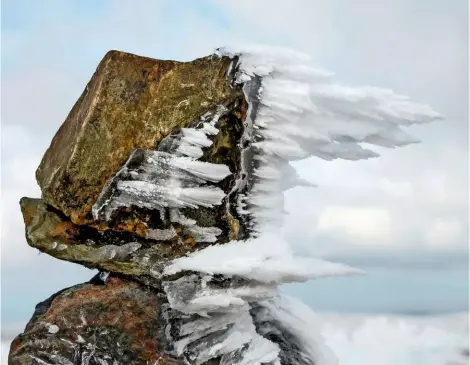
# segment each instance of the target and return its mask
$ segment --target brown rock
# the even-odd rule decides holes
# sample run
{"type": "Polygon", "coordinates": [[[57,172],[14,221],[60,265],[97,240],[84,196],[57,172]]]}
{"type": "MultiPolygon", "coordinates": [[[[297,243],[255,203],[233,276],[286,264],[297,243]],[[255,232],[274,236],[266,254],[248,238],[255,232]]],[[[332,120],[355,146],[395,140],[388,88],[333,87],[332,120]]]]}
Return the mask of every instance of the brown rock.
{"type": "Polygon", "coordinates": [[[129,232],[100,231],[93,227],[76,225],[40,199],[22,198],[20,202],[26,227],[26,239],[30,246],[59,259],[80,264],[86,267],[99,269],[134,276],[138,280],[158,287],[158,280],[151,279],[149,275],[158,275],[164,263],[173,258],[181,256],[193,249],[193,243],[182,244],[171,241],[144,240],[129,232]]]}
{"type": "MultiPolygon", "coordinates": [[[[227,106],[242,95],[241,90],[229,86],[226,74],[231,60],[225,57],[221,58],[214,55],[188,62],[163,61],[110,50],[105,56],[85,90],[56,134],[36,173],[44,201],[62,212],[77,224],[85,224],[93,221],[90,212],[104,185],[125,162],[134,148],[154,149],[160,140],[176,129],[187,126],[205,112],[218,105],[227,106]]],[[[137,224],[134,230],[143,230],[142,225],[137,224]]]]}
{"type": "Polygon", "coordinates": [[[163,365],[179,365],[181,361],[173,359],[162,353],[159,344],[162,328],[159,322],[159,312],[162,301],[156,291],[147,290],[135,283],[122,278],[109,277],[104,284],[96,279],[92,282],[79,285],[63,290],[37,305],[34,315],[27,325],[23,333],[16,337],[11,345],[8,365],[54,364],[115,364],[138,365],[158,364],[163,365]]]}

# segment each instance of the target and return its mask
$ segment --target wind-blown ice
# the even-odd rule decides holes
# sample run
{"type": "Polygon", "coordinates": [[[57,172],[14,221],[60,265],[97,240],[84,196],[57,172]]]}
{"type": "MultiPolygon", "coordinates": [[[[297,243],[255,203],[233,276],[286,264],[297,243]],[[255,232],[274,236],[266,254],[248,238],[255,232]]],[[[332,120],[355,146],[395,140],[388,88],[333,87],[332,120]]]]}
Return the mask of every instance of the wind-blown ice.
{"type": "Polygon", "coordinates": [[[332,83],[332,73],[313,67],[310,56],[292,51],[266,47],[248,49],[219,49],[217,54],[237,57],[236,83],[243,84],[246,96],[252,109],[247,122],[246,138],[251,142],[250,149],[253,155],[254,167],[252,187],[245,198],[246,206],[241,207],[245,215],[248,211],[253,217],[253,231],[257,233],[274,230],[282,224],[283,190],[300,184],[293,169],[287,174],[289,161],[304,159],[312,156],[328,160],[338,159],[357,160],[378,157],[377,153],[364,147],[363,143],[391,148],[417,143],[417,139],[402,130],[402,126],[426,123],[442,117],[427,105],[413,102],[408,97],[396,94],[390,90],[366,86],[354,88],[332,83]]]}
{"type": "Polygon", "coordinates": [[[340,264],[332,263],[320,259],[296,257],[287,243],[275,235],[267,234],[247,241],[235,241],[222,245],[215,245],[174,261],[164,269],[163,276],[183,275],[179,279],[164,281],[163,287],[167,295],[169,306],[167,314],[172,335],[170,342],[175,344],[170,352],[178,356],[186,356],[189,362],[197,365],[217,356],[222,356],[221,364],[231,365],[286,364],[298,365],[335,364],[335,360],[328,351],[324,351],[312,325],[308,320],[311,313],[305,308],[279,296],[277,288],[280,283],[297,282],[329,276],[360,274],[362,271],[340,264]]]}
{"type": "Polygon", "coordinates": [[[324,340],[319,331],[319,327],[316,319],[309,307],[295,299],[282,294],[278,296],[264,301],[257,302],[251,310],[258,333],[263,336],[269,338],[277,337],[277,343],[281,343],[283,348],[289,348],[289,351],[280,354],[282,363],[289,364],[307,365],[312,364],[335,364],[337,361],[334,355],[328,347],[324,345],[324,340]]]}
{"type": "Polygon", "coordinates": [[[175,156],[166,152],[136,149],[131,155],[125,165],[107,185],[94,207],[93,213],[95,217],[109,221],[120,208],[132,205],[153,210],[162,210],[166,208],[181,208],[188,207],[197,208],[198,206],[209,207],[220,205],[225,195],[220,188],[210,185],[201,186],[207,182],[218,182],[230,174],[230,170],[225,165],[213,164],[194,160],[189,157],[175,156]]]}
{"type": "Polygon", "coordinates": [[[267,234],[260,237],[246,241],[234,241],[227,244],[211,246],[182,258],[176,259],[165,268],[164,275],[172,275],[182,271],[195,271],[210,274],[220,274],[228,277],[237,276],[265,283],[277,283],[302,282],[311,279],[332,276],[362,274],[362,271],[345,265],[331,262],[316,258],[306,258],[294,255],[288,243],[273,234],[267,234]]]}
{"type": "MultiPolygon", "coordinates": [[[[412,124],[425,123],[441,117],[428,106],[412,102],[408,98],[387,90],[370,87],[352,88],[332,83],[332,74],[311,66],[310,58],[303,54],[275,49],[263,48],[248,50],[235,50],[219,49],[217,54],[233,57],[231,69],[235,70],[234,84],[242,85],[248,105],[241,147],[240,177],[234,185],[229,195],[238,194],[237,207],[238,218],[244,222],[250,231],[250,239],[212,246],[173,261],[163,271],[164,276],[180,275],[179,279],[165,282],[164,286],[169,302],[168,314],[175,354],[185,356],[190,363],[199,364],[217,356],[222,356],[221,364],[255,365],[264,364],[317,365],[336,364],[335,358],[322,344],[322,339],[315,333],[316,325],[309,308],[277,294],[277,285],[288,282],[299,282],[328,276],[360,274],[360,270],[322,260],[295,256],[287,243],[276,233],[281,226],[284,212],[284,191],[295,186],[308,184],[300,179],[289,162],[315,156],[329,161],[338,158],[352,161],[377,157],[377,153],[363,146],[365,144],[391,148],[417,143],[416,139],[401,129],[412,124]]],[[[207,142],[202,133],[184,132],[184,138],[194,146],[203,146],[207,142]]]]}
{"type": "MultiPolygon", "coordinates": [[[[232,57],[230,68],[226,73],[231,86],[242,87],[248,107],[243,126],[239,125],[237,134],[229,137],[237,157],[228,159],[230,166],[200,161],[225,124],[218,124],[220,118],[229,112],[225,106],[217,106],[197,120],[190,123],[191,128],[182,128],[161,140],[155,150],[135,150],[123,168],[107,183],[93,209],[94,218],[110,223],[123,208],[138,207],[144,210],[159,211],[165,227],[155,226],[148,230],[146,238],[163,241],[177,237],[177,230],[204,244],[215,243],[224,232],[224,245],[213,245],[164,265],[159,262],[150,269],[150,276],[161,280],[168,302],[164,306],[163,315],[166,322],[166,352],[196,365],[220,357],[220,365],[327,365],[336,363],[333,356],[322,347],[309,309],[280,296],[277,289],[283,283],[298,282],[330,276],[361,274],[361,270],[319,259],[296,256],[279,234],[284,214],[284,191],[299,185],[313,185],[300,179],[289,162],[314,157],[329,160],[344,159],[353,161],[378,157],[377,153],[365,146],[373,145],[390,148],[405,146],[419,141],[402,130],[406,126],[429,122],[441,117],[428,106],[414,102],[389,90],[370,87],[353,88],[333,83],[333,73],[313,67],[308,56],[290,51],[268,48],[239,50],[218,49],[217,55],[232,57]],[[199,225],[218,225],[211,227],[199,226],[191,209],[214,208],[224,216],[199,225]],[[236,227],[227,234],[220,228],[236,227]]],[[[115,249],[106,255],[120,254],[115,249]]]]}
{"type": "Polygon", "coordinates": [[[262,364],[279,365],[283,364],[302,365],[320,364],[327,365],[336,363],[333,355],[322,346],[321,336],[315,332],[315,324],[311,312],[304,306],[290,299],[277,294],[276,285],[249,281],[239,278],[217,278],[211,275],[185,275],[177,280],[164,282],[163,287],[167,295],[169,303],[164,313],[168,322],[167,331],[170,345],[166,351],[176,356],[184,356],[189,363],[198,365],[217,357],[221,357],[220,365],[247,365],[262,364]]]}
{"type": "MultiPolygon", "coordinates": [[[[206,183],[217,183],[232,174],[226,165],[197,161],[203,154],[203,148],[211,146],[213,142],[206,136],[218,134],[216,125],[226,108],[220,104],[213,113],[206,113],[195,128],[182,128],[180,133],[176,135],[170,135],[161,142],[157,151],[138,149],[134,150],[126,163],[111,180],[107,182],[92,210],[93,218],[110,222],[119,210],[124,207],[135,206],[151,210],[158,210],[163,214],[164,209],[210,207],[222,204],[225,194],[219,187],[206,183]]],[[[213,232],[208,235],[213,237],[216,227],[205,227],[213,232]]]]}

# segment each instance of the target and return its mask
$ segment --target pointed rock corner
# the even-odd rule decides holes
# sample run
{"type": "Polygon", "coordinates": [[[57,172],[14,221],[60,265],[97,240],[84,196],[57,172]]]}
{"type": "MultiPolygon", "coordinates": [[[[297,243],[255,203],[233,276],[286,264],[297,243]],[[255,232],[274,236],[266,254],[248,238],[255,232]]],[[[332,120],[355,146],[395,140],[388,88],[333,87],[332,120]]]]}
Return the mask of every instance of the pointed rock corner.
{"type": "Polygon", "coordinates": [[[78,225],[92,222],[91,210],[104,185],[121,167],[135,148],[154,149],[159,141],[178,128],[187,127],[205,113],[218,105],[228,105],[238,98],[242,98],[241,90],[230,86],[227,77],[230,58],[212,55],[189,62],[159,60],[111,50],[105,56],[80,97],[53,139],[36,172],[36,178],[41,188],[44,201],[62,212],[78,225]]]}

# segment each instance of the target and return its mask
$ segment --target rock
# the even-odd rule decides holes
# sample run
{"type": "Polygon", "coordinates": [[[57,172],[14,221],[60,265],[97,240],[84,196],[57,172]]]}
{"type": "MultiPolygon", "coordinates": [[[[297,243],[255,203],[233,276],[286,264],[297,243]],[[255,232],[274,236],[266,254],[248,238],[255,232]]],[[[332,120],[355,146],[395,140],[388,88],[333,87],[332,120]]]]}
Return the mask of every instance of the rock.
{"type": "Polygon", "coordinates": [[[136,234],[146,238],[172,239],[178,237],[182,242],[205,243],[223,243],[239,238],[245,234],[245,226],[237,211],[238,191],[232,192],[242,174],[240,163],[240,144],[243,128],[243,120],[238,116],[244,104],[240,101],[227,108],[220,104],[216,109],[207,112],[187,128],[175,131],[161,141],[155,150],[143,149],[135,149],[124,165],[105,185],[92,210],[94,218],[116,230],[132,230],[132,222],[139,222],[141,229],[134,230],[136,234]]]}
{"type": "MultiPolygon", "coordinates": [[[[228,70],[232,61],[227,57],[210,56],[189,62],[166,61],[153,59],[116,51],[109,51],[100,63],[95,73],[63,124],[57,132],[44,156],[36,173],[37,180],[41,188],[44,201],[60,211],[78,225],[93,222],[91,210],[106,183],[124,164],[135,148],[154,149],[163,138],[182,127],[187,127],[205,113],[219,105],[225,106],[241,118],[240,110],[234,111],[233,103],[240,105],[243,99],[241,89],[229,86],[228,70]]],[[[120,222],[122,229],[142,230],[145,223],[130,219],[126,223],[120,222]]],[[[210,157],[214,160],[222,158],[212,156],[219,148],[225,148],[226,139],[222,138],[214,147],[210,157]]]]}
{"type": "MultiPolygon", "coordinates": [[[[37,306],[35,314],[22,334],[11,345],[9,364],[47,363],[52,364],[179,364],[188,355],[181,356],[167,331],[175,331],[186,314],[171,309],[166,291],[173,281],[184,280],[187,272],[163,276],[163,269],[171,260],[211,245],[244,238],[249,235],[249,221],[239,213],[239,194],[243,193],[248,169],[243,163],[245,120],[248,106],[241,86],[233,82],[237,59],[213,55],[187,63],[157,60],[111,51],[104,58],[84,92],[55,136],[36,173],[43,199],[22,198],[20,204],[25,224],[26,239],[29,245],[56,258],[99,270],[109,276],[105,281],[99,279],[61,291],[37,306]]],[[[225,364],[226,360],[207,348],[205,356],[194,355],[198,364],[225,364]]],[[[189,344],[196,349],[219,337],[207,330],[189,344]]],[[[214,282],[230,291],[231,283],[224,278],[214,282]]]]}
{"type": "Polygon", "coordinates": [[[304,64],[308,57],[284,50],[262,49],[242,52],[219,49],[215,55],[189,62],[161,61],[113,51],[106,55],[87,87],[54,138],[36,173],[43,199],[24,198],[20,201],[29,245],[57,258],[101,270],[91,282],[63,290],[37,306],[36,312],[23,333],[12,342],[9,365],[45,364],[122,365],[142,364],[247,365],[310,365],[334,362],[318,340],[315,319],[309,308],[279,293],[279,285],[328,276],[359,274],[359,270],[322,260],[299,257],[282,238],[284,191],[297,185],[312,185],[300,178],[290,162],[314,156],[329,160],[339,158],[355,161],[379,156],[360,145],[364,142],[391,148],[417,142],[398,127],[434,120],[440,116],[426,105],[414,104],[390,91],[371,88],[355,90],[330,83],[330,74],[304,64]]]}
{"type": "Polygon", "coordinates": [[[69,220],[59,212],[39,199],[23,198],[20,203],[24,218],[26,229],[26,239],[30,246],[59,259],[80,264],[90,268],[136,276],[137,279],[147,283],[152,282],[147,276],[158,277],[164,263],[189,251],[193,246],[174,245],[170,242],[162,242],[151,240],[145,240],[135,236],[135,234],[108,230],[102,232],[93,227],[76,225],[69,220]]]}
{"type": "Polygon", "coordinates": [[[82,264],[88,267],[132,275],[159,274],[161,263],[215,243],[223,243],[246,236],[246,225],[237,212],[238,191],[232,192],[242,174],[240,148],[247,106],[241,86],[232,84],[235,59],[213,55],[186,63],[156,60],[111,50],[102,60],[86,89],[53,139],[36,173],[42,192],[42,201],[23,199],[21,204],[25,219],[27,240],[31,246],[60,259],[82,264]]]}
{"type": "Polygon", "coordinates": [[[33,317],[26,326],[24,332],[15,338],[11,345],[8,365],[55,364],[126,364],[145,365],[149,364],[174,365],[183,364],[182,362],[168,357],[160,351],[158,340],[162,327],[159,321],[159,313],[162,299],[158,294],[124,278],[108,277],[104,282],[97,277],[91,282],[77,285],[59,292],[37,305],[33,317]]]}

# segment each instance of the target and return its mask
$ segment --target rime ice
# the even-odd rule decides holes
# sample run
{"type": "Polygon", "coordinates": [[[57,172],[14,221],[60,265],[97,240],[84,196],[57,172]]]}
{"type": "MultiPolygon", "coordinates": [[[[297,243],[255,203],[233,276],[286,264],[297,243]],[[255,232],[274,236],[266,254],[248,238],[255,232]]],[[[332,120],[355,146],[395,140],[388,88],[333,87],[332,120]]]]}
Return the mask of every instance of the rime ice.
{"type": "MultiPolygon", "coordinates": [[[[334,83],[332,73],[314,67],[308,56],[290,51],[268,48],[238,50],[219,49],[217,55],[233,58],[226,75],[231,86],[242,87],[247,106],[242,134],[237,143],[239,158],[234,159],[238,165],[232,171],[226,164],[205,162],[201,160],[220,132],[219,119],[228,111],[225,106],[219,105],[188,127],[166,137],[155,150],[136,149],[119,172],[107,183],[93,209],[93,217],[109,223],[121,209],[135,207],[158,212],[166,227],[149,229],[146,238],[162,241],[173,240],[181,226],[198,243],[216,243],[224,231],[218,226],[202,226],[188,214],[191,210],[224,208],[224,217],[230,217],[244,232],[243,239],[213,245],[150,270],[149,275],[160,279],[168,300],[163,312],[168,353],[185,359],[188,363],[198,365],[219,357],[221,365],[328,365],[337,363],[316,332],[316,324],[308,308],[278,293],[278,285],[290,282],[298,282],[330,276],[362,274],[361,270],[319,259],[296,256],[279,234],[284,212],[284,191],[298,185],[313,186],[299,178],[289,162],[314,157],[326,160],[343,159],[353,161],[378,157],[377,153],[365,146],[398,147],[419,142],[402,128],[410,125],[429,122],[442,117],[427,105],[416,103],[389,90],[370,87],[353,88],[334,83]],[[228,176],[230,184],[220,185],[228,176]]],[[[130,255],[138,246],[130,243],[119,248],[111,245],[102,251],[103,257],[130,255]]]]}
{"type": "MultiPolygon", "coordinates": [[[[312,67],[308,56],[274,49],[260,49],[236,51],[221,49],[219,55],[238,56],[231,66],[236,69],[234,82],[242,85],[249,104],[242,141],[241,176],[236,182],[229,195],[238,194],[237,211],[241,219],[250,222],[251,240],[212,246],[172,262],[164,270],[164,275],[189,272],[198,272],[164,284],[169,300],[168,316],[179,321],[169,323],[184,323],[172,328],[175,354],[186,356],[190,363],[198,364],[218,356],[222,356],[221,364],[267,364],[320,365],[337,363],[334,357],[322,344],[321,338],[315,331],[315,322],[308,308],[277,293],[277,285],[288,282],[298,282],[327,276],[361,274],[359,270],[318,259],[296,257],[276,232],[281,225],[284,209],[283,192],[291,187],[309,184],[299,179],[289,162],[314,156],[325,160],[344,159],[352,161],[377,157],[377,153],[363,146],[365,144],[393,148],[419,142],[407,133],[401,127],[438,120],[441,116],[426,105],[416,103],[391,91],[370,87],[352,88],[332,83],[332,73],[312,67]],[[217,281],[216,277],[226,278],[226,284],[217,281]]],[[[184,136],[193,146],[202,147],[207,143],[204,133],[183,132],[184,136]]],[[[194,157],[199,156],[184,145],[181,149],[194,157]]]]}
{"type": "Polygon", "coordinates": [[[331,82],[333,73],[315,68],[307,55],[283,49],[261,47],[250,49],[218,49],[220,55],[238,56],[236,82],[244,85],[245,95],[250,104],[250,111],[246,138],[251,142],[250,149],[254,162],[254,178],[253,187],[246,197],[247,205],[240,208],[251,213],[255,223],[253,228],[256,233],[276,229],[282,221],[283,203],[283,191],[291,187],[303,184],[297,177],[294,169],[289,166],[289,162],[314,156],[325,160],[344,159],[352,161],[377,157],[377,153],[364,147],[363,143],[392,148],[419,142],[400,127],[429,122],[442,117],[427,105],[413,102],[406,96],[398,95],[390,90],[371,87],[352,88],[331,82]]]}

